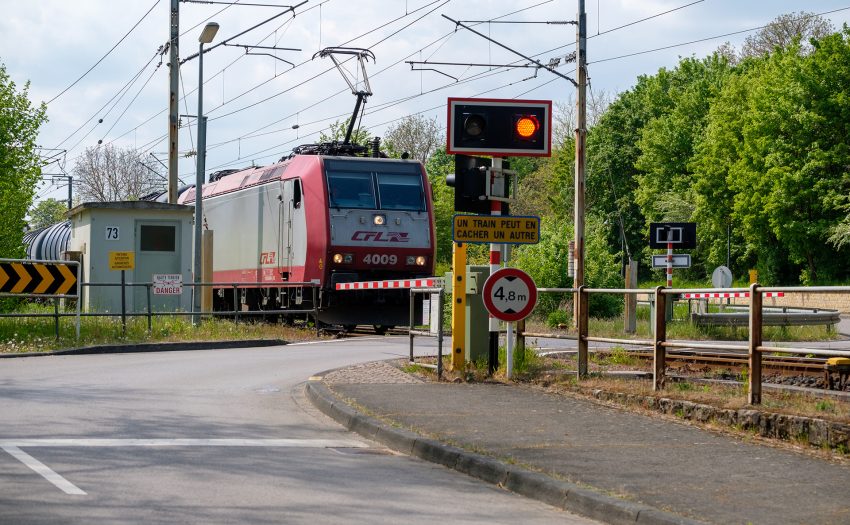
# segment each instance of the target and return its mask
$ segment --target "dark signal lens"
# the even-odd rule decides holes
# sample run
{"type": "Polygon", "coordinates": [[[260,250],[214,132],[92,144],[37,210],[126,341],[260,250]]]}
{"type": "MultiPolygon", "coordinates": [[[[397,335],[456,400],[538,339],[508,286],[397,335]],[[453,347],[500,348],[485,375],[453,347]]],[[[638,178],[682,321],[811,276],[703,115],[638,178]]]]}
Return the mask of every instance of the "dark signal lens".
{"type": "Polygon", "coordinates": [[[486,122],[483,116],[475,114],[467,117],[464,122],[464,130],[467,135],[471,137],[476,138],[482,135],[486,127],[486,122]]]}

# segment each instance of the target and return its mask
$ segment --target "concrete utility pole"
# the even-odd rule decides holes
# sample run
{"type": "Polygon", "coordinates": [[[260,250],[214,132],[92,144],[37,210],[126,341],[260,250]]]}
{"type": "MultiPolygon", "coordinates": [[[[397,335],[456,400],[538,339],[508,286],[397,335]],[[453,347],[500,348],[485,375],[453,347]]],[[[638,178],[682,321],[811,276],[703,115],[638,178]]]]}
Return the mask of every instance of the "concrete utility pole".
{"type": "Polygon", "coordinates": [[[178,166],[178,98],[179,62],[179,0],[171,0],[170,14],[169,65],[170,90],[169,107],[169,148],[168,171],[168,203],[177,204],[178,166]]]}
{"type": "MultiPolygon", "coordinates": [[[[574,209],[575,249],[574,255],[575,261],[574,288],[584,285],[585,253],[585,154],[586,132],[586,23],[585,0],[578,0],[577,48],[576,53],[578,82],[577,91],[577,126],[575,130],[575,181],[574,185],[575,201],[574,209]]],[[[574,305],[578,305],[578,298],[576,294],[574,305]]]]}

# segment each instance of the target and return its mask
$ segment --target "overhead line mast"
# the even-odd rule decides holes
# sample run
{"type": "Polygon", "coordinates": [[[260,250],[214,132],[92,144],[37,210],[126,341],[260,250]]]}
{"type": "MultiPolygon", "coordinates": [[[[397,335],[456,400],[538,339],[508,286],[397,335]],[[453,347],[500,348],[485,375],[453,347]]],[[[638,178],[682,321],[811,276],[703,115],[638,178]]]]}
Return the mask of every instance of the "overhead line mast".
{"type": "Polygon", "coordinates": [[[178,53],[179,49],[179,0],[171,0],[170,14],[169,65],[169,77],[170,81],[169,98],[169,142],[168,165],[168,196],[167,203],[177,204],[178,162],[178,102],[179,98],[178,91],[179,69],[178,53]]]}

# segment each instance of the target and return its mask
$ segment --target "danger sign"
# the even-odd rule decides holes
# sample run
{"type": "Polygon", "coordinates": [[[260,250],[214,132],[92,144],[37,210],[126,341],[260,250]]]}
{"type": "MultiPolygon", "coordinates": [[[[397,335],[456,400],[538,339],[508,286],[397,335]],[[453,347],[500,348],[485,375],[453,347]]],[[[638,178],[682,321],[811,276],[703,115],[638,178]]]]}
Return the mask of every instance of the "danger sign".
{"type": "Polygon", "coordinates": [[[182,295],[183,291],[183,281],[182,274],[153,274],[153,281],[152,292],[156,295],[182,295]]]}

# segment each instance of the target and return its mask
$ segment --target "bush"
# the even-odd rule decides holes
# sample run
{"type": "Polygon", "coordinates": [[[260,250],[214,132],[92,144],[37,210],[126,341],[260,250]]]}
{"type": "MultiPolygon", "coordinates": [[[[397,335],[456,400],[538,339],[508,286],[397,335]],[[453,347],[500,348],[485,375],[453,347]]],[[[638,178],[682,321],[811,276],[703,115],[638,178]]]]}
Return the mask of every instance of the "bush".
{"type": "Polygon", "coordinates": [[[551,328],[556,328],[560,324],[567,324],[569,321],[569,317],[566,311],[557,309],[548,314],[546,322],[546,325],[551,328]]]}

